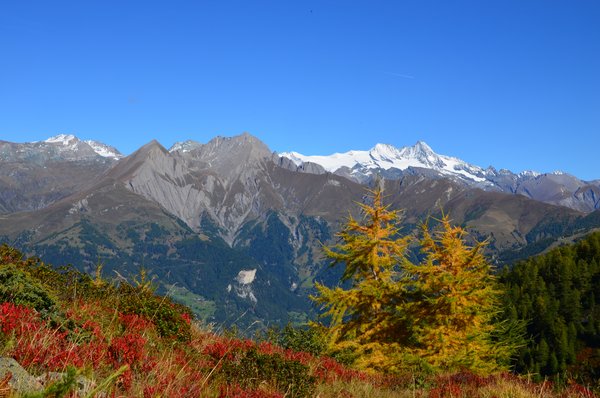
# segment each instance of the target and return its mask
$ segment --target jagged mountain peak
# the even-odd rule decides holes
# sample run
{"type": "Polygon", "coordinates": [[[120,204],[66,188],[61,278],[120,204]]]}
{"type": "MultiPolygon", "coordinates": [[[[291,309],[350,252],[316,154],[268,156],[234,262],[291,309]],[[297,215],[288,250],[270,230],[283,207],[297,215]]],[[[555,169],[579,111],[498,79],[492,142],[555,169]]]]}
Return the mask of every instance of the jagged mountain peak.
{"type": "Polygon", "coordinates": [[[387,144],[377,143],[368,153],[375,159],[379,158],[384,159],[398,157],[399,153],[398,149],[391,145],[387,144]]]}
{"type": "Polygon", "coordinates": [[[153,139],[141,147],[140,150],[159,149],[164,152],[168,152],[164,146],[158,141],[155,139],[153,139]]]}
{"type": "Polygon", "coordinates": [[[46,143],[59,143],[65,145],[71,144],[73,140],[78,141],[80,140],[75,136],[71,134],[60,134],[53,136],[43,141],[46,143]]]}
{"type": "Polygon", "coordinates": [[[231,137],[226,137],[218,136],[212,139],[207,143],[196,147],[188,152],[184,152],[183,155],[195,160],[207,163],[211,167],[225,172],[226,170],[233,171],[241,167],[246,167],[250,164],[254,164],[259,162],[266,158],[272,158],[272,151],[261,141],[257,138],[247,133],[231,137]]]}
{"type": "Polygon", "coordinates": [[[424,152],[429,152],[433,153],[433,151],[431,147],[425,142],[420,140],[419,139],[413,147],[420,150],[424,152]]]}
{"type": "Polygon", "coordinates": [[[106,158],[119,159],[123,157],[123,154],[114,147],[95,140],[85,140],[84,142],[87,144],[99,155],[106,158]]]}
{"type": "Polygon", "coordinates": [[[270,156],[271,152],[267,145],[263,143],[260,139],[246,132],[239,135],[228,137],[218,136],[210,140],[206,145],[206,147],[231,149],[242,147],[246,149],[251,149],[259,152],[263,152],[266,156],[270,156]]]}
{"type": "Polygon", "coordinates": [[[174,152],[180,152],[185,153],[200,148],[203,144],[193,140],[188,140],[180,142],[175,142],[169,150],[169,152],[173,153],[174,152]]]}
{"type": "Polygon", "coordinates": [[[169,155],[169,151],[161,144],[160,144],[155,138],[141,147],[136,151],[124,159],[134,159],[137,161],[141,160],[142,161],[156,157],[157,154],[160,157],[164,157],[165,155],[169,155]]]}
{"type": "Polygon", "coordinates": [[[216,136],[205,144],[192,140],[188,140],[174,143],[169,150],[170,153],[178,152],[183,154],[191,152],[201,152],[203,157],[212,154],[220,153],[224,155],[231,151],[242,152],[255,152],[261,157],[269,157],[271,152],[267,145],[263,143],[260,139],[246,132],[239,135],[230,137],[220,136],[216,136]]]}
{"type": "Polygon", "coordinates": [[[118,159],[122,156],[119,151],[112,147],[96,141],[83,141],[74,135],[70,134],[59,134],[42,141],[19,143],[4,142],[0,151],[0,157],[2,160],[34,162],[36,164],[40,165],[50,161],[55,162],[70,161],[98,161],[102,162],[106,159],[114,160],[118,159]]]}
{"type": "MultiPolygon", "coordinates": [[[[533,170],[526,170],[521,172],[517,175],[520,177],[530,177],[534,178],[539,176],[542,174],[538,172],[533,170]]],[[[506,172],[506,173],[510,173],[510,171],[506,170],[502,170],[506,172]]]]}
{"type": "Polygon", "coordinates": [[[437,154],[424,141],[418,141],[415,145],[404,147],[400,149],[388,144],[376,144],[370,151],[361,151],[355,150],[344,153],[337,153],[327,156],[306,156],[296,152],[290,152],[282,153],[281,156],[288,158],[298,166],[308,162],[315,163],[321,166],[329,172],[347,175],[350,169],[349,176],[361,181],[382,170],[387,171],[395,169],[402,171],[411,168],[429,169],[436,173],[446,176],[454,177],[478,183],[485,182],[483,169],[456,158],[437,154]]]}
{"type": "Polygon", "coordinates": [[[124,156],[114,147],[95,140],[81,140],[73,134],[58,134],[45,140],[40,143],[36,142],[30,144],[36,144],[57,146],[67,151],[79,152],[79,153],[87,155],[91,152],[87,148],[90,148],[92,152],[104,158],[119,159],[124,156]]]}
{"type": "Polygon", "coordinates": [[[418,159],[426,159],[437,158],[438,156],[432,149],[430,146],[423,141],[416,141],[415,145],[402,148],[399,152],[400,152],[401,156],[418,159]]]}

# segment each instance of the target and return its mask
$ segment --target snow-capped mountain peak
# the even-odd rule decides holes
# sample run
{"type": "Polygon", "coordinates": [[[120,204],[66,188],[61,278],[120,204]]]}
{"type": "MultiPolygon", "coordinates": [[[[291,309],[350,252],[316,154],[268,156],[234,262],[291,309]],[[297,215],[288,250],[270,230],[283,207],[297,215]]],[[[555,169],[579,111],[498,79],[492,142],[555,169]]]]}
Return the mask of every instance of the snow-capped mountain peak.
{"type": "Polygon", "coordinates": [[[404,171],[410,167],[429,169],[447,176],[453,176],[473,182],[485,182],[484,170],[477,166],[471,165],[457,158],[436,154],[429,145],[422,141],[418,141],[415,145],[404,147],[400,149],[388,144],[377,144],[368,151],[355,150],[344,153],[337,153],[327,156],[308,156],[295,152],[286,152],[279,155],[288,158],[298,166],[307,162],[315,163],[323,167],[326,171],[335,173],[344,168],[350,169],[352,175],[359,176],[371,175],[379,169],[388,170],[395,169],[404,171]]]}
{"type": "Polygon", "coordinates": [[[524,178],[530,177],[534,178],[540,176],[541,174],[542,173],[532,170],[526,170],[519,173],[518,172],[518,177],[526,177],[524,178]]]}
{"type": "Polygon", "coordinates": [[[123,156],[117,149],[111,146],[97,141],[91,140],[85,140],[84,142],[90,146],[97,154],[103,157],[109,158],[118,159],[122,158],[123,156]]]}
{"type": "Polygon", "coordinates": [[[83,141],[71,134],[58,134],[43,141],[41,144],[49,144],[54,147],[58,147],[59,153],[68,153],[70,152],[79,154],[84,156],[88,156],[94,153],[102,157],[116,159],[122,158],[124,156],[115,148],[98,141],[88,140],[83,141]]]}
{"type": "Polygon", "coordinates": [[[44,141],[46,143],[56,143],[64,145],[68,145],[72,143],[74,140],[78,141],[77,137],[73,135],[69,134],[59,134],[57,135],[49,138],[44,141]]]}

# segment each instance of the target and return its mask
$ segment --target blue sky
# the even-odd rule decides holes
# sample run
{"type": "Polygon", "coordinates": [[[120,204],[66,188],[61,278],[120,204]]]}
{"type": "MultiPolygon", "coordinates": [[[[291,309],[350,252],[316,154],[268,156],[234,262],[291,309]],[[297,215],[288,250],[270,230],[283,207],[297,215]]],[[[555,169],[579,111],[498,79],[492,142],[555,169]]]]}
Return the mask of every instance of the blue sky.
{"type": "Polygon", "coordinates": [[[410,1],[110,1],[6,1],[0,7],[0,139],[19,142],[39,140],[63,132],[112,144],[127,154],[154,138],[167,147],[180,140],[193,139],[204,143],[216,135],[231,136],[247,131],[261,139],[273,150],[320,154],[370,148],[379,142],[405,147],[423,139],[438,153],[455,156],[483,167],[490,165],[515,171],[530,169],[541,171],[564,170],[585,179],[599,178],[600,102],[600,2],[594,0],[410,1]]]}

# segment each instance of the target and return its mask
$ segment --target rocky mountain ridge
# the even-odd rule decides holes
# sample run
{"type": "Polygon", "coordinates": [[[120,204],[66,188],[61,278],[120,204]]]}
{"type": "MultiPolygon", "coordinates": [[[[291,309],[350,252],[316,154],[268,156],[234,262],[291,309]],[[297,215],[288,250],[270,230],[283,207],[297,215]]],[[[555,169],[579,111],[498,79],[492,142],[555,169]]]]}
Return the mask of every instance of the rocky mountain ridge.
{"type": "MultiPolygon", "coordinates": [[[[436,154],[424,141],[418,141],[415,145],[399,148],[386,144],[378,144],[368,151],[355,150],[344,153],[337,153],[327,156],[308,156],[295,152],[274,153],[262,142],[246,133],[242,135],[248,142],[254,140],[254,159],[269,159],[290,170],[314,174],[333,173],[363,184],[368,183],[378,176],[388,179],[399,179],[406,175],[419,175],[431,178],[448,178],[472,188],[522,195],[532,199],[585,212],[590,212],[600,208],[600,180],[585,181],[563,172],[540,173],[532,170],[516,173],[506,169],[498,170],[491,166],[483,168],[454,157],[436,154]]],[[[5,163],[24,161],[47,167],[47,163],[66,162],[103,162],[111,163],[124,157],[116,148],[100,142],[89,140],[83,141],[72,135],[60,134],[44,141],[20,144],[0,141],[0,161],[5,163]]],[[[221,145],[233,139],[225,137],[218,137],[205,144],[191,140],[175,143],[167,152],[188,159],[188,163],[195,162],[194,168],[216,167],[220,159],[227,158],[214,151],[228,145],[221,145]],[[198,158],[203,160],[204,166],[197,163],[198,158]]],[[[230,164],[221,166],[220,171],[235,170],[236,165],[230,164]]]]}
{"type": "Polygon", "coordinates": [[[71,135],[58,135],[41,142],[23,143],[15,143],[0,141],[0,213],[7,213],[36,210],[44,208],[72,194],[82,190],[106,171],[116,161],[123,156],[117,150],[104,144],[93,141],[82,141],[71,135]]]}
{"type": "Polygon", "coordinates": [[[296,167],[308,172],[320,173],[326,171],[347,177],[361,183],[368,182],[377,176],[389,179],[397,179],[404,175],[422,175],[434,178],[449,178],[461,184],[485,190],[524,195],[532,199],[566,207],[585,212],[590,212],[600,208],[600,180],[584,181],[574,176],[558,171],[550,173],[542,173],[531,171],[516,173],[506,169],[497,170],[491,166],[485,169],[454,157],[436,154],[424,141],[418,141],[415,145],[399,148],[385,144],[378,144],[368,151],[351,151],[344,153],[337,153],[327,156],[307,156],[294,152],[285,152],[280,155],[291,161],[296,167]],[[314,168],[315,164],[321,168],[314,168]]]}
{"type": "MultiPolygon", "coordinates": [[[[297,165],[287,158],[274,154],[258,139],[248,134],[228,138],[218,137],[205,144],[190,142],[175,145],[169,150],[153,140],[129,156],[118,159],[103,157],[69,138],[57,143],[47,143],[53,158],[39,164],[40,156],[0,158],[0,182],[6,181],[2,192],[50,198],[44,190],[53,189],[61,194],[26,209],[4,208],[0,217],[0,240],[57,264],[69,262],[90,273],[100,260],[108,272],[135,273],[141,265],[152,272],[163,288],[189,304],[206,320],[227,323],[243,314],[247,326],[257,321],[283,323],[291,319],[302,320],[312,311],[307,297],[315,279],[333,284],[338,278],[321,257],[321,242],[330,243],[349,210],[357,216],[355,202],[364,201],[366,186],[311,163],[297,165]],[[72,160],[56,160],[54,144],[85,151],[90,157],[74,156],[72,160]],[[68,179],[56,179],[45,186],[38,175],[43,170],[53,173],[61,168],[61,175],[83,176],[77,185],[68,179]],[[10,174],[15,167],[29,170],[22,177],[18,190],[10,174]]],[[[443,211],[451,214],[454,222],[468,225],[476,238],[490,238],[489,253],[494,262],[503,263],[544,249],[563,236],[600,227],[600,212],[586,213],[529,199],[524,196],[474,188],[455,179],[414,172],[384,180],[386,193],[393,208],[404,209],[404,233],[410,233],[430,215],[436,216],[443,211]]]]}

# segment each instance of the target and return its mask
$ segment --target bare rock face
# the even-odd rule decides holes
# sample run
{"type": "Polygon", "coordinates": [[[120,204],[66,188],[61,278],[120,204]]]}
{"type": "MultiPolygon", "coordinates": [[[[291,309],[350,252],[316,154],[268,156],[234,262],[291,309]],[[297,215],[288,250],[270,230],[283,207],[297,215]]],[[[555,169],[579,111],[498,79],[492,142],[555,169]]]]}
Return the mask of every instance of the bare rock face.
{"type": "Polygon", "coordinates": [[[600,209],[600,183],[596,184],[597,185],[590,184],[579,187],[575,193],[574,192],[574,197],[579,201],[577,202],[582,203],[586,204],[585,209],[580,209],[583,211],[591,210],[591,211],[595,210],[600,209]]]}
{"type": "Polygon", "coordinates": [[[121,162],[109,172],[109,176],[117,179],[124,183],[126,187],[135,193],[158,203],[169,212],[182,220],[192,228],[197,228],[199,224],[199,214],[205,209],[211,207],[211,201],[206,193],[214,188],[214,177],[195,175],[184,163],[179,161],[157,142],[152,141],[121,162]]]}
{"type": "Polygon", "coordinates": [[[557,172],[535,175],[519,175],[514,192],[538,201],[571,208],[572,209],[588,213],[597,209],[598,197],[595,193],[600,191],[600,184],[592,182],[586,182],[581,180],[574,176],[564,173],[557,172]]]}
{"type": "Polygon", "coordinates": [[[195,149],[185,152],[176,152],[198,169],[209,169],[214,171],[227,179],[234,178],[238,175],[246,168],[261,162],[265,159],[270,158],[272,154],[268,147],[257,138],[247,133],[238,136],[230,137],[217,137],[213,139],[206,144],[197,146],[195,149]]]}
{"type": "MultiPolygon", "coordinates": [[[[77,395],[81,397],[88,396],[96,386],[95,382],[82,375],[76,375],[74,389],[76,391],[77,395]]],[[[47,372],[36,378],[44,387],[48,386],[63,379],[66,375],[66,373],[56,372],[47,372]]],[[[106,396],[106,393],[102,393],[102,396],[106,396]]]]}
{"type": "Polygon", "coordinates": [[[251,217],[259,217],[267,207],[280,207],[280,200],[269,185],[266,166],[272,155],[268,147],[250,134],[243,134],[239,136],[228,138],[218,137],[205,144],[190,142],[175,144],[169,152],[154,140],[118,164],[108,175],[123,181],[128,189],[158,203],[170,213],[178,217],[195,230],[199,229],[203,215],[207,214],[223,229],[223,238],[231,244],[239,227],[251,217]]]}
{"type": "Polygon", "coordinates": [[[41,391],[44,387],[16,361],[12,358],[2,357],[4,358],[0,358],[0,380],[4,380],[8,374],[11,374],[8,384],[13,392],[20,394],[29,394],[41,391]]]}
{"type": "Polygon", "coordinates": [[[316,163],[310,162],[304,162],[297,164],[289,158],[284,156],[280,156],[275,153],[272,157],[273,162],[280,167],[291,171],[308,173],[313,174],[323,174],[327,172],[322,166],[316,163]]]}

